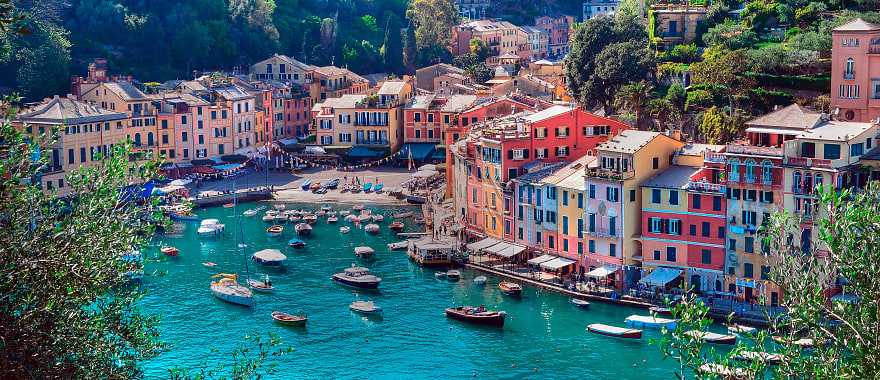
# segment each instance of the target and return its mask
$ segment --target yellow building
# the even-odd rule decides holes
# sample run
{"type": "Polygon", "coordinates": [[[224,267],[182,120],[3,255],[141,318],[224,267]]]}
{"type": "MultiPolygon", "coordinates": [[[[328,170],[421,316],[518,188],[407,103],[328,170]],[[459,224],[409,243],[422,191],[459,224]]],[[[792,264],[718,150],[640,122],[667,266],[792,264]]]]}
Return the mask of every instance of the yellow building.
{"type": "Polygon", "coordinates": [[[156,112],[152,104],[152,99],[138,89],[131,82],[119,81],[117,82],[106,82],[88,85],[84,84],[81,90],[82,92],[80,99],[101,108],[111,111],[123,112],[127,114],[131,120],[125,131],[125,135],[132,140],[136,151],[144,152],[154,156],[158,153],[158,136],[156,112]]]}

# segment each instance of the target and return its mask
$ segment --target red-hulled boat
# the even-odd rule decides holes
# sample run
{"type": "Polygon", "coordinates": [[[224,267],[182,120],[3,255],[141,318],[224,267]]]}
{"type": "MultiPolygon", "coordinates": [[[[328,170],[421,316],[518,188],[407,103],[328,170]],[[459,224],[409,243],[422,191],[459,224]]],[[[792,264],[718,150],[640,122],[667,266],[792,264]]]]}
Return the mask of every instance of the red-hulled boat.
{"type": "Polygon", "coordinates": [[[637,329],[625,328],[601,324],[591,324],[586,327],[588,331],[599,334],[613,337],[633,339],[640,339],[642,335],[642,330],[637,329]]]}
{"type": "Polygon", "coordinates": [[[164,246],[160,248],[160,252],[165,255],[171,257],[175,257],[179,255],[179,251],[176,247],[170,246],[164,246]]]}
{"type": "Polygon", "coordinates": [[[446,317],[465,322],[489,326],[503,327],[506,315],[506,312],[502,311],[491,311],[487,310],[482,306],[478,307],[466,306],[447,308],[445,311],[446,317]]]}

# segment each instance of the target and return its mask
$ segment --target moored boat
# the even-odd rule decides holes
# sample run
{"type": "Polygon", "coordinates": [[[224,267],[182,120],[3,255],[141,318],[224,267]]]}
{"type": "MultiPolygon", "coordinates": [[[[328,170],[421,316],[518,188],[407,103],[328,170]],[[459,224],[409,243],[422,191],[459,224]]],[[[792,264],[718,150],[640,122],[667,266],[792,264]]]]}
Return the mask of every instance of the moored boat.
{"type": "Polygon", "coordinates": [[[268,276],[264,276],[263,280],[249,279],[248,278],[247,282],[251,289],[258,292],[266,293],[270,293],[274,291],[274,287],[271,281],[268,276]]]}
{"type": "Polygon", "coordinates": [[[266,232],[267,236],[271,237],[275,237],[279,236],[283,233],[284,227],[280,225],[273,225],[266,229],[266,232]]]}
{"type": "Polygon", "coordinates": [[[350,227],[346,226],[341,226],[339,230],[341,234],[346,234],[350,231],[350,227]]]}
{"type": "Polygon", "coordinates": [[[392,217],[395,219],[401,219],[408,218],[414,215],[414,213],[410,211],[405,211],[407,212],[402,212],[393,214],[392,217]]]}
{"type": "Polygon", "coordinates": [[[294,326],[302,326],[306,325],[308,319],[306,315],[294,315],[278,311],[272,311],[271,316],[275,322],[283,325],[294,326]]]}
{"type": "Polygon", "coordinates": [[[201,223],[197,231],[198,234],[202,236],[212,236],[221,234],[225,230],[225,225],[220,223],[218,219],[204,219],[201,223]]]}
{"type": "Polygon", "coordinates": [[[653,306],[649,308],[649,311],[653,314],[665,316],[672,316],[672,311],[670,308],[657,306],[653,306]]]}
{"type": "Polygon", "coordinates": [[[498,286],[501,291],[505,294],[512,296],[521,296],[522,292],[522,286],[516,283],[507,281],[501,281],[498,286]]]}
{"type": "Polygon", "coordinates": [[[625,319],[626,324],[629,326],[651,328],[661,328],[665,327],[668,329],[674,329],[676,325],[677,321],[673,319],[660,318],[651,316],[631,315],[625,319]]]}
{"type": "Polygon", "coordinates": [[[382,183],[377,183],[374,187],[373,191],[377,193],[379,193],[383,190],[384,186],[384,184],[382,183]]]}
{"type": "Polygon", "coordinates": [[[278,211],[281,211],[286,209],[286,205],[284,204],[278,203],[273,205],[273,208],[278,211]]]}
{"type": "Polygon", "coordinates": [[[458,307],[452,307],[445,309],[445,315],[449,318],[464,322],[497,327],[503,327],[507,313],[503,311],[492,311],[488,310],[483,306],[476,307],[468,306],[460,306],[458,307]]]}
{"type": "Polygon", "coordinates": [[[350,310],[360,313],[367,314],[377,314],[382,312],[382,308],[374,303],[373,301],[353,301],[349,306],[350,310]]]}
{"type": "Polygon", "coordinates": [[[212,294],[217,298],[227,302],[250,307],[254,305],[253,294],[250,289],[237,283],[237,275],[222,273],[211,277],[219,279],[212,282],[211,287],[212,294]]]}
{"type": "Polygon", "coordinates": [[[176,247],[170,246],[164,246],[160,248],[160,252],[166,256],[173,257],[175,257],[179,255],[179,251],[176,247]]]}
{"type": "Polygon", "coordinates": [[[785,357],[783,355],[776,353],[761,352],[755,351],[743,351],[738,354],[732,356],[731,358],[735,360],[751,362],[756,362],[754,361],[762,362],[769,365],[777,365],[783,361],[785,357]]]}
{"type": "Polygon", "coordinates": [[[364,229],[367,233],[374,234],[378,234],[380,229],[380,227],[376,224],[374,224],[370,223],[372,224],[367,224],[364,228],[364,229]]]}
{"type": "Polygon", "coordinates": [[[426,224],[425,223],[425,219],[421,217],[417,217],[414,219],[414,223],[420,225],[426,224]]]}
{"type": "Polygon", "coordinates": [[[307,223],[310,224],[314,224],[316,223],[318,218],[316,215],[312,214],[308,214],[304,216],[303,216],[302,220],[307,223]]]}
{"type": "Polygon", "coordinates": [[[596,323],[595,324],[591,324],[586,327],[587,331],[602,335],[620,338],[633,339],[641,339],[643,330],[626,328],[596,323]]]}
{"type": "Polygon", "coordinates": [[[289,240],[288,244],[290,247],[300,249],[298,248],[303,248],[307,245],[306,244],[305,242],[299,239],[294,238],[289,240]]]}
{"type": "Polygon", "coordinates": [[[450,270],[446,272],[446,278],[449,280],[454,281],[458,281],[461,277],[461,272],[457,270],[450,270]]]}
{"type": "Polygon", "coordinates": [[[268,210],[262,218],[262,221],[267,222],[273,222],[278,214],[278,212],[274,210],[268,210]]]}
{"type": "Polygon", "coordinates": [[[366,193],[370,192],[372,188],[372,183],[370,182],[368,182],[363,185],[363,191],[366,193]]]}
{"type": "Polygon", "coordinates": [[[399,250],[406,249],[408,246],[409,242],[407,241],[402,241],[398,242],[388,243],[387,246],[389,250],[399,250]]]}
{"type": "Polygon", "coordinates": [[[401,232],[403,231],[405,227],[404,223],[399,221],[395,221],[390,224],[389,227],[390,230],[396,232],[401,232]]]}
{"type": "Polygon", "coordinates": [[[355,255],[361,258],[369,258],[373,256],[374,255],[374,251],[371,247],[363,246],[359,246],[354,248],[355,255]]]}
{"type": "Polygon", "coordinates": [[[368,268],[362,267],[358,267],[352,264],[352,266],[339,273],[332,275],[331,279],[340,284],[357,288],[368,289],[377,289],[382,280],[381,278],[370,273],[368,268]]]}
{"type": "Polygon", "coordinates": [[[321,183],[317,181],[310,184],[312,185],[309,186],[309,190],[313,191],[317,190],[321,188],[321,183]]]}
{"type": "Polygon", "coordinates": [[[301,189],[304,190],[309,190],[309,189],[311,185],[311,181],[310,179],[306,179],[301,185],[301,189]]]}
{"type": "Polygon", "coordinates": [[[349,215],[351,214],[350,210],[341,210],[340,212],[339,210],[339,215],[344,217],[349,215]]]}
{"type": "Polygon", "coordinates": [[[444,279],[446,276],[446,272],[442,271],[438,271],[440,272],[435,272],[435,278],[440,279],[444,279]]]}
{"type": "Polygon", "coordinates": [[[485,285],[487,281],[487,278],[488,277],[480,275],[482,276],[478,276],[473,279],[474,284],[481,285],[485,285]]]}
{"type": "Polygon", "coordinates": [[[576,298],[572,298],[571,301],[572,304],[580,308],[586,309],[590,307],[590,302],[580,299],[576,298]]]}
{"type": "Polygon", "coordinates": [[[684,333],[691,337],[696,339],[701,340],[706,343],[718,344],[727,345],[731,345],[736,343],[736,335],[727,335],[701,331],[697,330],[691,330],[684,333]]]}
{"type": "Polygon", "coordinates": [[[378,223],[380,223],[384,221],[384,216],[381,214],[373,214],[372,217],[373,222],[378,223]]]}
{"type": "Polygon", "coordinates": [[[254,216],[259,212],[255,209],[250,209],[243,212],[243,216],[248,217],[252,217],[254,216]]]}
{"type": "Polygon", "coordinates": [[[754,376],[749,369],[738,367],[728,366],[716,363],[706,363],[697,368],[696,372],[704,376],[710,375],[714,378],[718,378],[726,380],[742,380],[753,379],[754,376]]]}
{"type": "Polygon", "coordinates": [[[280,250],[274,249],[264,249],[254,253],[252,256],[252,260],[256,263],[261,265],[266,266],[274,267],[283,266],[287,258],[280,250]]]}
{"type": "Polygon", "coordinates": [[[330,223],[337,223],[338,221],[338,217],[334,216],[330,216],[327,218],[327,222],[330,223]]]}
{"type": "Polygon", "coordinates": [[[352,208],[352,210],[356,211],[360,211],[364,210],[365,206],[362,204],[357,204],[359,205],[354,205],[352,208]]]}
{"type": "Polygon", "coordinates": [[[326,188],[329,189],[336,189],[338,186],[340,182],[340,179],[338,178],[334,178],[325,185],[326,188]]]}
{"type": "Polygon", "coordinates": [[[776,336],[772,336],[772,340],[778,344],[787,345],[794,345],[798,346],[803,349],[812,349],[814,346],[814,340],[810,338],[802,338],[793,340],[789,340],[788,338],[780,336],[776,336]]]}
{"type": "Polygon", "coordinates": [[[313,229],[313,228],[310,224],[306,223],[297,223],[294,228],[296,233],[303,236],[310,235],[313,229]]]}
{"type": "Polygon", "coordinates": [[[727,332],[733,334],[753,334],[757,332],[757,329],[753,327],[737,324],[732,324],[727,326],[727,332]]]}

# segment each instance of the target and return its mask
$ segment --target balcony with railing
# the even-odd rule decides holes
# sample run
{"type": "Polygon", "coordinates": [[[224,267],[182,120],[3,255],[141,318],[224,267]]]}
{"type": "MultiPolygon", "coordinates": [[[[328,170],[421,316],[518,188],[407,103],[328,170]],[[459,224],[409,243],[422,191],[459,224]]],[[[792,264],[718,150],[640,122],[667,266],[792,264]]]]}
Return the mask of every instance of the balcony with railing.
{"type": "Polygon", "coordinates": [[[636,175],[634,171],[625,171],[621,172],[616,170],[599,168],[587,168],[585,172],[586,176],[590,177],[606,179],[615,180],[627,180],[632,178],[636,175]]]}
{"type": "Polygon", "coordinates": [[[854,72],[850,71],[849,72],[845,71],[842,76],[844,80],[851,80],[855,79],[855,77],[854,72]]]}
{"type": "Polygon", "coordinates": [[[702,192],[724,194],[726,191],[726,186],[723,184],[719,184],[701,181],[689,181],[687,184],[687,189],[691,191],[695,191],[702,192]]]}
{"type": "Polygon", "coordinates": [[[810,168],[832,168],[832,161],[827,159],[821,159],[802,157],[785,157],[784,164],[790,166],[810,168]]]}
{"type": "Polygon", "coordinates": [[[609,238],[617,238],[620,236],[619,229],[600,226],[593,227],[595,228],[584,230],[584,234],[596,237],[609,238]]]}
{"type": "Polygon", "coordinates": [[[385,146],[389,145],[389,141],[386,139],[356,139],[354,144],[361,145],[381,146],[385,146]]]}
{"type": "Polygon", "coordinates": [[[704,162],[711,163],[725,163],[726,161],[724,154],[715,152],[705,152],[704,155],[704,162]]]}
{"type": "Polygon", "coordinates": [[[868,54],[880,54],[880,44],[871,44],[868,49],[868,54]]]}

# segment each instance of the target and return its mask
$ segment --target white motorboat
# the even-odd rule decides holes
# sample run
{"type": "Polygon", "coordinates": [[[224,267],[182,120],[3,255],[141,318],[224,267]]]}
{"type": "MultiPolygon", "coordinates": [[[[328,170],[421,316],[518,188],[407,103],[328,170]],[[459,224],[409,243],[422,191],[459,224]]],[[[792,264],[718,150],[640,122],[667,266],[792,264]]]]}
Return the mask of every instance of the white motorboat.
{"type": "Polygon", "coordinates": [[[353,311],[366,314],[374,314],[382,312],[382,308],[377,305],[372,301],[355,301],[350,304],[350,309],[353,311]]]}
{"type": "Polygon", "coordinates": [[[255,291],[259,292],[268,293],[273,292],[275,288],[272,283],[268,276],[264,276],[262,280],[250,279],[247,280],[248,285],[255,291]]]}
{"type": "Polygon", "coordinates": [[[307,223],[297,223],[294,228],[297,234],[302,235],[310,235],[313,229],[313,227],[307,223]]]}
{"type": "Polygon", "coordinates": [[[404,212],[396,213],[391,216],[395,219],[401,219],[408,218],[414,215],[415,214],[411,211],[406,211],[404,212]]]}
{"type": "Polygon", "coordinates": [[[580,299],[576,298],[572,298],[571,301],[572,304],[580,308],[587,309],[590,307],[590,302],[580,299]]]}
{"type": "Polygon", "coordinates": [[[358,221],[363,222],[367,222],[371,220],[372,218],[371,214],[363,213],[357,217],[358,221]]]}
{"type": "Polygon", "coordinates": [[[285,223],[288,221],[288,217],[286,214],[280,213],[274,217],[274,221],[277,223],[285,223]]]}
{"type": "Polygon", "coordinates": [[[225,230],[225,225],[221,223],[218,219],[206,219],[201,222],[199,227],[197,233],[202,236],[213,236],[221,234],[225,230]]]}
{"type": "Polygon", "coordinates": [[[279,211],[287,209],[285,204],[276,204],[272,206],[274,209],[279,211]]]}
{"type": "Polygon", "coordinates": [[[448,280],[457,281],[459,280],[461,276],[461,272],[457,270],[450,270],[446,272],[446,277],[448,280]]]}
{"type": "Polygon", "coordinates": [[[351,223],[355,222],[359,222],[358,216],[351,214],[347,215],[344,218],[345,221],[351,223]]]}
{"type": "Polygon", "coordinates": [[[359,211],[364,210],[365,206],[363,204],[359,204],[352,207],[352,210],[357,211],[359,211]]]}
{"type": "Polygon", "coordinates": [[[275,218],[278,214],[278,212],[274,210],[268,210],[264,215],[262,218],[262,221],[267,222],[274,222],[275,218]]]}
{"type": "Polygon", "coordinates": [[[474,284],[481,285],[485,285],[487,281],[487,278],[488,277],[480,275],[482,276],[478,276],[473,279],[474,284]]]}
{"type": "Polygon", "coordinates": [[[330,223],[336,223],[338,222],[338,218],[334,215],[335,216],[330,216],[327,218],[327,222],[330,223]]]}
{"type": "Polygon", "coordinates": [[[352,213],[348,210],[341,210],[340,212],[339,210],[339,215],[343,216],[347,216],[351,214],[352,213]]]}
{"type": "Polygon", "coordinates": [[[737,324],[732,324],[727,327],[728,333],[735,334],[755,334],[757,331],[757,329],[753,327],[737,324]]]}
{"type": "Polygon", "coordinates": [[[323,205],[321,208],[321,210],[325,212],[329,212],[331,209],[332,208],[328,205],[323,205]]]}
{"type": "Polygon", "coordinates": [[[442,271],[438,272],[435,272],[435,278],[440,279],[442,279],[446,277],[447,273],[442,271]]]}
{"type": "Polygon", "coordinates": [[[655,328],[659,329],[664,327],[668,329],[673,329],[676,327],[677,321],[673,319],[662,318],[650,316],[632,315],[625,319],[626,324],[634,327],[655,328]]]}
{"type": "Polygon", "coordinates": [[[252,260],[256,263],[264,266],[273,267],[278,267],[283,266],[287,258],[280,250],[274,249],[264,249],[254,253],[252,256],[252,260]]]}
{"type": "Polygon", "coordinates": [[[368,268],[362,267],[358,267],[353,264],[350,268],[346,268],[343,272],[334,274],[331,279],[336,282],[348,286],[364,289],[377,289],[382,280],[381,278],[370,273],[368,268]]]}
{"type": "Polygon", "coordinates": [[[351,228],[347,226],[341,226],[339,230],[341,234],[346,234],[351,231],[350,230],[351,228]]]}
{"type": "Polygon", "coordinates": [[[400,250],[408,248],[409,242],[405,240],[403,241],[391,243],[388,243],[387,246],[389,250],[400,250]]]}
{"type": "Polygon", "coordinates": [[[304,216],[303,216],[302,220],[307,223],[310,224],[315,224],[317,221],[318,217],[314,214],[308,214],[304,216]]]}
{"type": "Polygon", "coordinates": [[[255,216],[258,212],[258,210],[254,209],[249,209],[243,212],[243,216],[247,217],[251,217],[255,216]]]}
{"type": "Polygon", "coordinates": [[[373,256],[374,255],[374,251],[375,250],[370,247],[364,246],[359,246],[354,248],[354,251],[357,256],[363,258],[369,258],[373,256]]]}
{"type": "Polygon", "coordinates": [[[315,214],[317,217],[321,217],[326,215],[326,211],[323,210],[319,210],[315,212],[315,214]]]}
{"type": "Polygon", "coordinates": [[[212,294],[219,299],[231,303],[251,307],[254,305],[253,294],[251,290],[244,286],[237,283],[237,275],[221,273],[212,277],[219,279],[212,282],[211,287],[212,294]]]}
{"type": "Polygon", "coordinates": [[[364,230],[368,233],[374,234],[378,234],[380,230],[380,229],[379,225],[370,223],[372,224],[367,224],[364,228],[364,230]]]}
{"type": "Polygon", "coordinates": [[[384,221],[384,216],[381,214],[373,214],[372,217],[373,222],[378,223],[380,223],[384,221]]]}

